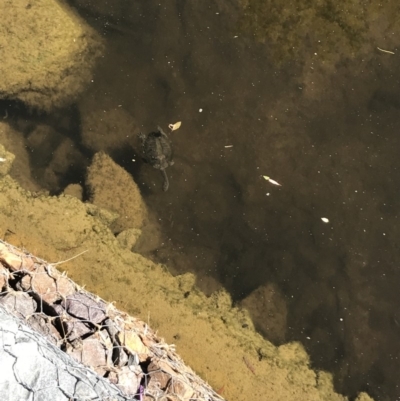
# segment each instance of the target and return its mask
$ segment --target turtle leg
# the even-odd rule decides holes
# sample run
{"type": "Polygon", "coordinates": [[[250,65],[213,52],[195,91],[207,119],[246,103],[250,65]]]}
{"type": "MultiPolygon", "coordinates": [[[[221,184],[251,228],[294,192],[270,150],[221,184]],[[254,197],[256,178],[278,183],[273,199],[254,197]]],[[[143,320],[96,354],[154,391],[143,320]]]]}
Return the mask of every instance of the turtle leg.
{"type": "Polygon", "coordinates": [[[165,170],[166,169],[162,169],[161,171],[162,173],[164,178],[163,191],[167,191],[169,187],[169,182],[167,174],[165,170]]]}

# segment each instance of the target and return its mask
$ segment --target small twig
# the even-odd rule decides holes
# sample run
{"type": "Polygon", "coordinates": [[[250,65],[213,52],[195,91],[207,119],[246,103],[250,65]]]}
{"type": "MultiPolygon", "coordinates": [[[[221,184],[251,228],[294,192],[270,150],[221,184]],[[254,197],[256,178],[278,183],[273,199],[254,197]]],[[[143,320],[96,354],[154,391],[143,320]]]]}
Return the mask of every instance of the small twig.
{"type": "Polygon", "coordinates": [[[385,53],[392,54],[394,55],[395,53],[391,51],[382,49],[378,47],[377,48],[378,50],[385,53]]]}
{"type": "Polygon", "coordinates": [[[69,259],[54,263],[50,263],[50,265],[56,266],[60,264],[65,263],[74,259],[80,256],[88,251],[88,249],[84,251],[83,251],[80,253],[70,258],[69,259]]]}

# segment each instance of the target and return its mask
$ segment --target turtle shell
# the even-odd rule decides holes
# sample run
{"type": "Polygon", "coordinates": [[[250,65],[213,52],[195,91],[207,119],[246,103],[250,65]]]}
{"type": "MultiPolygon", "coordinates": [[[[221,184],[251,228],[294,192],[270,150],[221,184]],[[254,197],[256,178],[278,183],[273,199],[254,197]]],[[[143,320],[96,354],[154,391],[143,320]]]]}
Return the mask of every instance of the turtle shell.
{"type": "Polygon", "coordinates": [[[163,170],[173,164],[173,157],[172,144],[170,140],[166,134],[159,130],[160,131],[152,132],[146,135],[142,135],[142,143],[144,155],[146,162],[152,166],[157,169],[163,170]]]}

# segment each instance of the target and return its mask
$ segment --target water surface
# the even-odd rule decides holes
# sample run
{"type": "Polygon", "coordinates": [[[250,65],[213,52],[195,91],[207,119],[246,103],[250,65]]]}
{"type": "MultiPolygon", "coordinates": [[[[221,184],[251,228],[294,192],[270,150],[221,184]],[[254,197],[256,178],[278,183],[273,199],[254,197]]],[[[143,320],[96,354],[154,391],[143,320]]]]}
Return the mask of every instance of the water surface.
{"type": "Polygon", "coordinates": [[[107,110],[121,108],[135,120],[137,129],[125,134],[133,153],[138,130],[147,131],[182,120],[182,127],[171,134],[175,149],[175,165],[169,168],[170,190],[163,194],[161,174],[138,161],[135,165],[123,142],[114,158],[134,175],[151,210],[156,214],[165,236],[162,245],[151,253],[152,258],[167,264],[175,273],[194,271],[198,276],[198,285],[208,293],[224,285],[237,303],[260,287],[271,283],[282,292],[287,310],[286,326],[282,330],[283,341],[299,340],[307,347],[315,367],[334,371],[338,391],[352,396],[363,389],[382,401],[400,396],[397,382],[400,322],[398,228],[400,167],[399,150],[399,63],[397,55],[379,51],[375,43],[396,53],[394,37],[390,36],[389,13],[364,8],[359,17],[349,5],[343,14],[341,10],[302,9],[302,19],[288,19],[281,25],[253,23],[259,10],[258,21],[265,17],[265,10],[250,4],[246,10],[234,2],[184,2],[171,0],[155,5],[139,2],[125,17],[103,18],[92,13],[87,17],[106,39],[106,52],[87,97],[92,97],[107,110]],[[283,185],[275,186],[263,179],[264,174],[283,185]]]}

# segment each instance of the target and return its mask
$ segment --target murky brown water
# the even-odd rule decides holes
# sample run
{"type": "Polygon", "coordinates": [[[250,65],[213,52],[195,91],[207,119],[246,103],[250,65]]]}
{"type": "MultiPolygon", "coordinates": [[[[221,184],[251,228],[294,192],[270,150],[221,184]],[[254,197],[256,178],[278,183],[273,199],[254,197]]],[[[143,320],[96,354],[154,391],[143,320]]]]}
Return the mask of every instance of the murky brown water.
{"type": "MultiPolygon", "coordinates": [[[[132,173],[141,187],[148,205],[157,215],[164,234],[164,245],[152,251],[151,256],[166,264],[175,272],[193,271],[197,273],[199,286],[208,293],[223,285],[237,302],[262,285],[272,283],[284,293],[288,315],[283,337],[285,341],[300,340],[311,353],[313,366],[335,372],[337,391],[352,395],[364,389],[381,401],[400,396],[396,375],[400,368],[399,259],[397,240],[400,236],[398,225],[400,177],[399,63],[397,56],[382,52],[366,43],[357,48],[360,55],[352,58],[317,57],[311,44],[281,62],[271,47],[255,41],[242,31],[240,7],[233,3],[185,3],[171,0],[158,5],[138,4],[137,14],[127,16],[127,21],[112,19],[105,26],[103,19],[90,16],[89,21],[104,35],[107,49],[85,101],[108,110],[121,108],[136,121],[137,128],[123,134],[127,140],[119,144],[117,136],[113,145],[115,159],[132,173]],[[164,126],[182,120],[182,127],[171,134],[175,149],[175,165],[169,168],[170,190],[163,194],[161,174],[140,162],[127,145],[137,149],[136,133],[141,130],[147,133],[159,124],[164,126]],[[265,174],[283,185],[278,187],[263,179],[265,174]]],[[[387,44],[385,34],[378,31],[374,38],[387,44]]]]}

